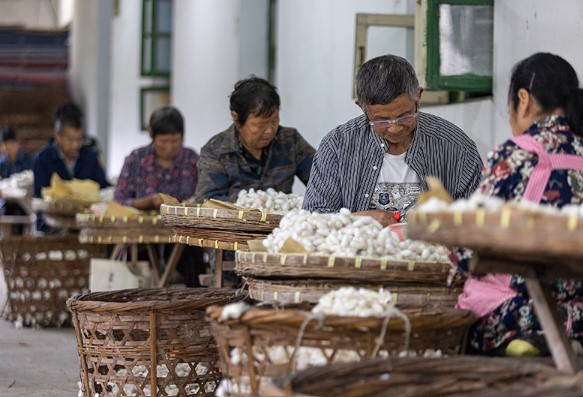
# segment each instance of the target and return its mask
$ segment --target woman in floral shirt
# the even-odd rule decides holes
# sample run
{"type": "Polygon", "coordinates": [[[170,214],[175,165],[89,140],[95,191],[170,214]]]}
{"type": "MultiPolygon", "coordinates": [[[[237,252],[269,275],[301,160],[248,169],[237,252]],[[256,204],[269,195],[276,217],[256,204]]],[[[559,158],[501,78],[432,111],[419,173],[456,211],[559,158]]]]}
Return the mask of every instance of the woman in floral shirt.
{"type": "MultiPolygon", "coordinates": [[[[583,203],[583,94],[576,72],[569,63],[559,56],[547,53],[537,53],[520,62],[514,67],[510,81],[508,105],[510,126],[514,137],[497,147],[489,154],[483,180],[479,189],[483,194],[500,197],[508,201],[526,200],[555,207],[583,203]],[[567,155],[561,167],[554,166],[562,155],[567,155]]],[[[469,337],[470,350],[488,354],[511,354],[516,350],[509,347],[513,340],[530,343],[527,350],[533,354],[545,354],[547,349],[538,319],[527,291],[523,278],[515,275],[488,274],[481,277],[469,278],[459,299],[458,306],[473,311],[479,319],[471,330],[469,337]]],[[[564,315],[567,333],[572,338],[583,341],[583,284],[579,281],[556,280],[553,288],[558,307],[564,315]]]]}

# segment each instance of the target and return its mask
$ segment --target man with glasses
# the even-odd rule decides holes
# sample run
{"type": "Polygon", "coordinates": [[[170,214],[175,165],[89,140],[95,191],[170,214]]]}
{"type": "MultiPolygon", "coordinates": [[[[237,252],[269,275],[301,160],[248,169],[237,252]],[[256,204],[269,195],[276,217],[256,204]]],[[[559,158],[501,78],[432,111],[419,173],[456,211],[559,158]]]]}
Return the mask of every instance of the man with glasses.
{"type": "Polygon", "coordinates": [[[302,207],[312,212],[333,213],[344,207],[359,215],[371,216],[385,226],[406,220],[406,212],[414,205],[419,194],[427,188],[425,177],[432,176],[440,179],[448,192],[454,199],[465,198],[471,195],[478,185],[483,164],[475,143],[457,126],[439,117],[418,111],[422,92],[412,65],[406,59],[392,55],[386,55],[369,60],[361,66],[356,77],[357,104],[364,114],[337,127],[324,137],[315,155],[310,178],[302,207]]]}

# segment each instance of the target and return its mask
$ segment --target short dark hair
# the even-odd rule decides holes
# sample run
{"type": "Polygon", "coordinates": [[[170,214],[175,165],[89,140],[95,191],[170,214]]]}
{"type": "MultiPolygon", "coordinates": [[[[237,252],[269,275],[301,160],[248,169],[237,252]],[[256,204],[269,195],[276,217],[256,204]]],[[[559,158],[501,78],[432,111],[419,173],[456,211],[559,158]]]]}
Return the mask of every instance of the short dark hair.
{"type": "Polygon", "coordinates": [[[17,137],[16,132],[14,128],[10,126],[5,126],[0,130],[1,132],[1,141],[2,143],[10,141],[17,141],[17,137]]]}
{"type": "Polygon", "coordinates": [[[545,114],[559,108],[565,109],[566,118],[570,126],[576,134],[583,137],[583,94],[576,71],[569,62],[555,54],[538,52],[519,62],[513,67],[508,92],[508,104],[515,112],[519,104],[518,91],[522,88],[526,89],[536,100],[545,114]]]}
{"type": "Polygon", "coordinates": [[[84,116],[82,111],[79,106],[72,102],[65,102],[58,107],[55,113],[55,130],[58,134],[62,134],[62,133],[66,127],[77,129],[83,129],[83,120],[84,116]]]}
{"type": "Polygon", "coordinates": [[[158,135],[162,135],[178,133],[183,136],[184,134],[184,119],[179,110],[171,106],[164,106],[153,111],[150,117],[149,124],[149,131],[152,138],[158,135]]]}
{"type": "Polygon", "coordinates": [[[369,105],[384,105],[391,102],[403,94],[408,94],[413,101],[416,101],[419,93],[419,82],[413,67],[407,60],[399,56],[393,55],[384,55],[369,60],[362,65],[358,71],[355,82],[357,97],[360,105],[366,113],[366,111],[369,105]]]}
{"type": "Polygon", "coordinates": [[[237,114],[237,120],[240,125],[244,125],[250,115],[265,117],[269,117],[280,108],[280,98],[275,87],[266,80],[255,76],[238,81],[235,85],[234,90],[230,96],[230,110],[237,114]]]}

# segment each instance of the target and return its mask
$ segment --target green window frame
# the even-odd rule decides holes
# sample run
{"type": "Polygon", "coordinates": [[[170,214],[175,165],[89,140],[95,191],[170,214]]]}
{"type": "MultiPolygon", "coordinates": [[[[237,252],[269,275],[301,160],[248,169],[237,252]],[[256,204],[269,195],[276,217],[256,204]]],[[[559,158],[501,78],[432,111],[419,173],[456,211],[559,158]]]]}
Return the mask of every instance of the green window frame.
{"type": "MultiPolygon", "coordinates": [[[[494,7],[494,0],[427,0],[426,29],[427,61],[426,66],[425,77],[427,88],[431,90],[460,91],[471,92],[492,93],[492,75],[480,75],[472,72],[456,75],[441,75],[440,70],[441,65],[440,40],[440,5],[465,6],[489,6],[494,7]]],[[[493,19],[492,21],[492,31],[493,29],[493,19]]],[[[493,42],[491,48],[493,51],[493,42]]]]}
{"type": "Polygon", "coordinates": [[[142,0],[142,7],[141,51],[141,76],[164,77],[169,77],[171,73],[172,31],[173,22],[172,18],[173,4],[173,0],[142,0]]]}

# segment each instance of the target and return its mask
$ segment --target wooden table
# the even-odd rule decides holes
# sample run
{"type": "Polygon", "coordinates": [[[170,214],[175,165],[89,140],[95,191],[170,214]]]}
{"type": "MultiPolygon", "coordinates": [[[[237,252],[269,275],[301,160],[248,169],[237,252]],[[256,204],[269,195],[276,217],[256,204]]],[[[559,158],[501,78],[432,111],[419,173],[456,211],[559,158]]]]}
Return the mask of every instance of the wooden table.
{"type": "Polygon", "coordinates": [[[130,247],[130,260],[132,264],[136,264],[138,259],[138,245],[142,244],[146,247],[149,260],[152,270],[154,284],[160,287],[166,287],[184,249],[182,244],[174,244],[163,273],[160,272],[161,267],[155,247],[160,244],[173,243],[174,237],[171,228],[165,226],[162,220],[157,216],[121,217],[103,217],[87,214],[78,214],[76,219],[80,229],[79,234],[80,243],[114,245],[110,258],[116,259],[126,247],[130,247]]]}
{"type": "Polygon", "coordinates": [[[583,279],[583,217],[521,210],[509,206],[493,212],[481,210],[454,213],[445,211],[428,213],[414,212],[410,214],[406,232],[408,238],[433,242],[446,245],[470,248],[475,252],[469,267],[471,271],[477,273],[508,273],[521,275],[525,277],[527,289],[532,300],[555,364],[559,370],[571,374],[577,373],[580,369],[570,341],[566,333],[560,313],[556,309],[556,304],[551,294],[553,280],[557,278],[583,279]]]}

